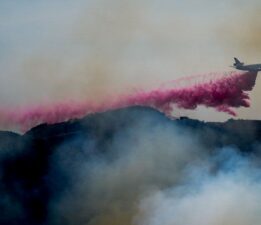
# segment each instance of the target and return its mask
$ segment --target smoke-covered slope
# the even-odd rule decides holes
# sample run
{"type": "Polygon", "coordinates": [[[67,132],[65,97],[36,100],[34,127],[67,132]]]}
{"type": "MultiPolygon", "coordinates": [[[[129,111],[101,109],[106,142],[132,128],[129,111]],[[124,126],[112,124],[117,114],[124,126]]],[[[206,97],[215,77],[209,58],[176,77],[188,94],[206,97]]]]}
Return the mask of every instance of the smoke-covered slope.
{"type": "MultiPolygon", "coordinates": [[[[238,197],[245,192],[245,187],[236,177],[242,177],[247,182],[254,182],[248,172],[255,168],[255,175],[261,176],[259,169],[259,161],[261,133],[261,121],[231,120],[225,123],[202,122],[185,118],[177,120],[171,120],[161,113],[153,109],[140,107],[133,107],[99,114],[90,115],[83,119],[51,125],[41,125],[34,128],[22,136],[9,132],[0,132],[0,189],[1,193],[0,206],[1,211],[0,220],[1,224],[110,224],[159,224],[164,220],[164,224],[172,224],[169,220],[170,215],[174,214],[174,220],[180,221],[180,216],[186,212],[187,217],[192,217],[191,221],[186,220],[174,224],[195,224],[191,210],[184,202],[190,192],[202,186],[207,189],[213,184],[213,180],[219,184],[220,180],[215,174],[223,174],[225,182],[229,179],[228,190],[222,190],[218,206],[214,207],[209,224],[221,224],[215,216],[215,211],[220,211],[219,207],[225,207],[223,223],[237,224],[238,220],[229,217],[230,205],[226,202],[222,202],[222,196],[231,196],[234,205],[241,201],[234,195],[238,193],[238,197]],[[172,201],[180,203],[169,212],[172,208],[164,205],[172,201]],[[192,171],[198,171],[196,176],[201,178],[195,180],[191,178],[192,171]],[[242,187],[242,189],[230,193],[229,187],[242,187]],[[201,185],[194,184],[203,177],[204,173],[204,178],[201,185]],[[158,192],[165,197],[158,201],[158,192]],[[175,194],[169,194],[169,190],[174,190],[175,194]],[[230,174],[232,170],[234,175],[230,174]]],[[[254,210],[260,209],[260,205],[245,204],[247,208],[237,211],[246,223],[258,220],[254,210]]],[[[250,186],[254,188],[251,196],[245,200],[250,202],[251,198],[260,198],[259,180],[254,177],[256,183],[250,186]]],[[[199,191],[198,195],[202,201],[194,203],[208,205],[210,200],[199,191]]],[[[194,200],[190,199],[192,206],[194,200]]]]}

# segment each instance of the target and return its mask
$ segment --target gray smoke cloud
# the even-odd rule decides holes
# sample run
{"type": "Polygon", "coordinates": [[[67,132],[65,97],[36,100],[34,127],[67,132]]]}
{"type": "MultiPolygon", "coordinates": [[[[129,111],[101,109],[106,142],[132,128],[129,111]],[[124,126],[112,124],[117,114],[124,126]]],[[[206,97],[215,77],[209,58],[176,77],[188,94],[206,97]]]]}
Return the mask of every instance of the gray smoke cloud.
{"type": "Polygon", "coordinates": [[[53,158],[56,163],[54,170],[62,170],[70,179],[70,184],[64,193],[53,200],[49,207],[51,212],[49,218],[56,224],[90,224],[95,225],[112,224],[159,225],[204,224],[218,225],[225,224],[256,225],[260,224],[260,216],[261,184],[260,180],[261,172],[258,168],[259,159],[244,156],[236,149],[228,147],[223,149],[216,149],[208,148],[199,141],[199,137],[203,136],[212,142],[212,133],[203,129],[198,133],[164,122],[158,123],[148,118],[140,117],[138,121],[134,122],[131,126],[122,132],[116,133],[112,141],[106,144],[104,153],[87,158],[88,153],[97,151],[97,143],[93,142],[80,149],[72,149],[68,143],[59,150],[53,158]]]}
{"type": "Polygon", "coordinates": [[[189,140],[184,136],[179,133],[179,129],[174,129],[166,124],[163,128],[161,124],[155,124],[149,133],[148,130],[152,123],[151,119],[142,118],[141,122],[133,124],[126,132],[117,134],[111,144],[107,148],[105,156],[95,158],[87,162],[83,162],[76,159],[73,163],[69,160],[64,164],[63,158],[68,156],[67,147],[61,149],[59,160],[63,163],[59,165],[74,177],[72,193],[54,204],[54,211],[58,210],[58,215],[62,215],[64,221],[61,223],[70,224],[131,224],[137,209],[136,204],[141,196],[150,191],[178,182],[181,178],[181,172],[185,165],[193,159],[196,161],[202,154],[195,140],[189,140]],[[75,161],[77,166],[75,167],[75,161]]]}

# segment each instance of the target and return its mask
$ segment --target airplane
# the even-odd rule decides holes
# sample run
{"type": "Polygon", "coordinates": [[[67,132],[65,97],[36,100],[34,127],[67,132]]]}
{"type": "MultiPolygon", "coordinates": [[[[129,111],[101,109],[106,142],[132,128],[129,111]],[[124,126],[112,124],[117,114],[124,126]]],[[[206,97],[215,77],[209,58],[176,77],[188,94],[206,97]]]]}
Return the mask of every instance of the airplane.
{"type": "Polygon", "coordinates": [[[252,72],[257,72],[261,71],[261,64],[252,64],[246,65],[242,62],[241,62],[236,58],[234,58],[235,62],[232,67],[233,67],[239,70],[247,71],[252,72]]]}

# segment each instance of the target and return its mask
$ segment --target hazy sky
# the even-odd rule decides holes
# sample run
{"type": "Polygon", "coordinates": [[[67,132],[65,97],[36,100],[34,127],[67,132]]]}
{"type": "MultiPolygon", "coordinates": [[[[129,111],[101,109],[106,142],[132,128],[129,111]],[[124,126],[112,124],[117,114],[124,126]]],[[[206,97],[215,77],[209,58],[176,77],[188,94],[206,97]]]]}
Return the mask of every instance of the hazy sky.
{"type": "MultiPolygon", "coordinates": [[[[261,2],[256,0],[245,1],[241,0],[222,0],[218,1],[200,0],[196,1],[180,0],[81,0],[72,1],[60,0],[33,1],[29,0],[21,1],[0,0],[0,64],[1,68],[0,83],[0,105],[23,105],[70,99],[93,99],[103,98],[109,94],[119,93],[126,89],[147,87],[180,77],[196,74],[232,70],[228,66],[232,64],[232,57],[237,56],[244,61],[251,63],[261,62],[261,20],[260,16],[261,2]]],[[[261,103],[259,99],[261,92],[261,82],[258,78],[256,87],[252,94],[252,108],[240,110],[240,117],[261,119],[261,103]]],[[[213,119],[228,118],[222,114],[208,114],[212,111],[199,110],[195,112],[185,112],[195,117],[213,119]]]]}

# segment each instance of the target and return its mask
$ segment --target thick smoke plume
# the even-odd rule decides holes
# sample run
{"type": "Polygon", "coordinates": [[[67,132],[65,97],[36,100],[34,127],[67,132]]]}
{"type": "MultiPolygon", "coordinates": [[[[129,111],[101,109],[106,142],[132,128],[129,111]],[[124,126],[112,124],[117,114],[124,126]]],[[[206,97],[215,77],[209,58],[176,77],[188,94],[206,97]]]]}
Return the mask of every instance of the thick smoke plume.
{"type": "Polygon", "coordinates": [[[257,73],[245,72],[247,73],[232,72],[223,74],[211,74],[192,77],[170,82],[174,85],[162,85],[160,88],[147,91],[138,91],[120,96],[112,97],[108,97],[105,101],[98,103],[93,101],[71,102],[60,103],[52,105],[45,105],[31,106],[23,108],[0,109],[0,124],[5,127],[18,125],[21,130],[25,131],[41,123],[45,123],[52,124],[72,119],[80,118],[86,115],[121,108],[132,106],[146,106],[154,108],[162,112],[171,117],[172,110],[176,107],[183,109],[194,109],[201,105],[208,107],[212,107],[219,111],[225,112],[234,116],[237,114],[230,108],[245,107],[249,107],[249,95],[244,91],[251,91],[255,83],[257,73]]]}

